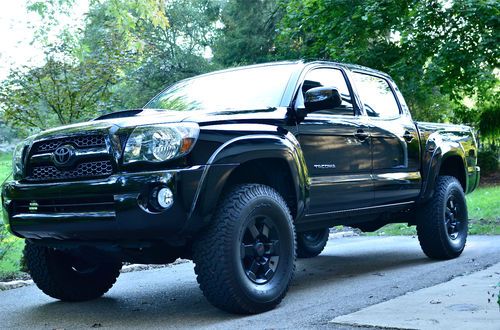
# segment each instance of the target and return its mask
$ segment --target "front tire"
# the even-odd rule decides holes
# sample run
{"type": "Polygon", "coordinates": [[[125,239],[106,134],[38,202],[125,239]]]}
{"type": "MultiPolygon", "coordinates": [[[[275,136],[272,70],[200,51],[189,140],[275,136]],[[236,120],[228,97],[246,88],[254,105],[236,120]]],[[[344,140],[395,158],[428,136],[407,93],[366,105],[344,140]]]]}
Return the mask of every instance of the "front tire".
{"type": "Polygon", "coordinates": [[[27,241],[24,251],[24,255],[27,267],[32,278],[36,285],[40,289],[46,294],[56,299],[73,302],[84,301],[95,299],[101,296],[105,293],[112,287],[119,275],[122,264],[119,262],[111,262],[107,263],[97,262],[90,263],[81,258],[63,251],[31,243],[27,241]]]}
{"type": "Polygon", "coordinates": [[[417,213],[417,231],[419,242],[424,253],[430,258],[443,260],[452,259],[458,257],[464,249],[466,242],[468,230],[468,215],[465,197],[462,187],[459,182],[455,177],[447,176],[439,176],[437,179],[434,195],[430,201],[420,207],[417,213]]]}
{"type": "Polygon", "coordinates": [[[219,204],[212,223],[207,230],[194,244],[193,257],[197,279],[201,289],[208,300],[218,308],[232,313],[251,314],[267,311],[277,306],[286,295],[295,270],[295,232],[290,212],[283,198],[272,188],[258,184],[236,185],[219,204]]]}
{"type": "Polygon", "coordinates": [[[329,237],[329,228],[318,230],[303,232],[297,234],[297,254],[298,258],[310,258],[318,256],[322,252],[326,245],[328,241],[329,237]]]}

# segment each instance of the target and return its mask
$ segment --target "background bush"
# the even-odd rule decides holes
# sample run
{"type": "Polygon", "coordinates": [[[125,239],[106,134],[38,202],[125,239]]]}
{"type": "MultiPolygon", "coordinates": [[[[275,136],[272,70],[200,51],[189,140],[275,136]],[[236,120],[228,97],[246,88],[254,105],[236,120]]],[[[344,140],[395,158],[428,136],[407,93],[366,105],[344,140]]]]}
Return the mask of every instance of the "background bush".
{"type": "Polygon", "coordinates": [[[484,175],[489,175],[494,173],[498,171],[498,167],[499,163],[498,158],[498,152],[497,152],[492,149],[485,149],[487,150],[482,150],[478,152],[478,165],[481,169],[481,173],[484,175]]]}

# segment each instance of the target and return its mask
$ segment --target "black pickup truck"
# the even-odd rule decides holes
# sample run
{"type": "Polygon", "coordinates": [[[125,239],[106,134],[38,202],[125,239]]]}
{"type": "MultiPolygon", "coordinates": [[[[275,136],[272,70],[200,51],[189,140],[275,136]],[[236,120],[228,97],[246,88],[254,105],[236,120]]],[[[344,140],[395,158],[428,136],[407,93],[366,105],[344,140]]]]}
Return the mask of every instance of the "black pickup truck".
{"type": "Polygon", "coordinates": [[[365,67],[338,63],[296,61],[242,67],[208,74],[181,81],[164,90],[141,109],[117,112],[101,116],[93,121],[49,130],[29,138],[15,149],[13,178],[2,186],[2,204],[7,227],[14,235],[26,239],[25,259],[35,284],[48,295],[66,301],[82,301],[102,296],[115,282],[123,262],[168,264],[180,257],[193,259],[200,288],[211,303],[224,310],[237,313],[259,313],[275,307],[285,296],[294,273],[296,257],[315,257],[325,248],[331,226],[346,225],[371,232],[389,223],[416,224],[421,247],[427,256],[437,259],[456,258],[464,250],[467,234],[467,209],[464,194],[473,191],[479,183],[476,140],[470,126],[414,122],[403,97],[389,75],[365,67]]]}

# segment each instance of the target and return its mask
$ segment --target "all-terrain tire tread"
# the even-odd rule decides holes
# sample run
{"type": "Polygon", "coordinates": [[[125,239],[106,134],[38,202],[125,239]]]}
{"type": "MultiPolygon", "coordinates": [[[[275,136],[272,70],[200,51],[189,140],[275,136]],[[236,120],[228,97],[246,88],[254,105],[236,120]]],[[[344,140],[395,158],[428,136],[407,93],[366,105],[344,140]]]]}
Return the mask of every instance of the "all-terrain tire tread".
{"type": "Polygon", "coordinates": [[[448,187],[455,184],[463,196],[463,191],[459,182],[455,177],[449,176],[439,176],[436,181],[435,190],[432,199],[420,207],[417,211],[417,234],[420,245],[423,251],[429,258],[441,260],[446,260],[458,257],[462,253],[464,246],[458,251],[454,251],[449,245],[447,241],[447,234],[444,227],[440,221],[443,206],[446,202],[448,187]]]}
{"type": "Polygon", "coordinates": [[[51,259],[49,248],[33,244],[27,242],[24,249],[24,256],[31,276],[36,285],[40,289],[46,294],[56,299],[73,302],[90,300],[98,298],[107,292],[114,284],[120,273],[121,263],[110,263],[100,268],[98,276],[90,280],[76,280],[68,277],[64,270],[58,269],[51,259]]]}
{"type": "MultiPolygon", "coordinates": [[[[194,244],[193,254],[194,268],[200,288],[208,300],[215,306],[228,312],[240,314],[255,314],[271,309],[280,303],[288,290],[288,285],[278,299],[268,306],[257,306],[248,303],[237,294],[235,281],[224,266],[228,263],[228,258],[224,251],[225,243],[231,239],[230,234],[237,223],[233,220],[239,216],[239,211],[253,198],[264,195],[271,197],[286,210],[288,220],[293,227],[292,217],[286,203],[277,191],[268,186],[257,184],[246,184],[236,186],[227,194],[220,201],[211,224],[194,244]]],[[[293,279],[293,270],[288,283],[293,279]]]]}

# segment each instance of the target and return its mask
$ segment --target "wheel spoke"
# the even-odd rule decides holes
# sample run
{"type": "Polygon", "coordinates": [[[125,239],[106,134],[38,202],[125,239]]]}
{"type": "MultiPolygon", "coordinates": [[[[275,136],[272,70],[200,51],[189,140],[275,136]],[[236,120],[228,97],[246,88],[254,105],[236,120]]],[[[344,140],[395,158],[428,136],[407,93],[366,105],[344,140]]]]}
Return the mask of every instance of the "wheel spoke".
{"type": "Polygon", "coordinates": [[[264,222],[262,229],[262,235],[266,237],[267,239],[269,236],[269,228],[264,222]]]}
{"type": "Polygon", "coordinates": [[[265,244],[266,250],[265,254],[269,256],[276,256],[278,255],[279,247],[279,240],[274,240],[270,242],[265,244]]]}
{"type": "Polygon", "coordinates": [[[254,239],[258,239],[257,238],[260,234],[260,233],[257,228],[255,224],[255,221],[248,226],[248,230],[249,230],[251,234],[254,239]]]}
{"type": "Polygon", "coordinates": [[[260,266],[260,265],[256,260],[252,260],[252,263],[250,267],[249,271],[255,274],[256,274],[260,266]]]}
{"type": "Polygon", "coordinates": [[[242,242],[241,247],[241,257],[242,259],[246,257],[250,257],[254,256],[254,248],[252,244],[243,244],[242,242]]]}
{"type": "Polygon", "coordinates": [[[262,266],[263,267],[264,277],[268,280],[273,276],[274,272],[270,267],[269,265],[269,261],[262,266]]]}

